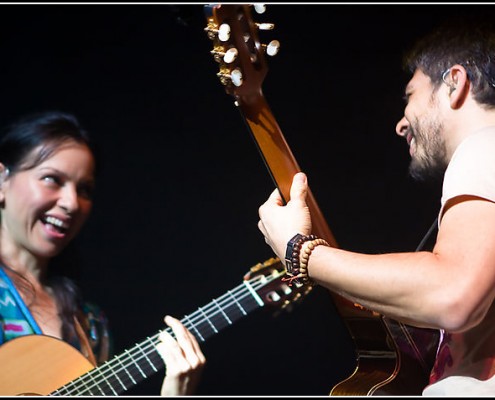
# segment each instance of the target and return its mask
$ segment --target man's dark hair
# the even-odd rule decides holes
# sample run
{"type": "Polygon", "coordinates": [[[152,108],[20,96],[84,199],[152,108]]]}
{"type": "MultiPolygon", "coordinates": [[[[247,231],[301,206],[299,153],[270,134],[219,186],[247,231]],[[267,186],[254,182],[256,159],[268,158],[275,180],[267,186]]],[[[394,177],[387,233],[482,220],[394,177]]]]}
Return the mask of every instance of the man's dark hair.
{"type": "Polygon", "coordinates": [[[472,15],[453,17],[443,22],[438,28],[422,38],[406,53],[403,61],[404,69],[412,73],[417,69],[429,76],[434,86],[438,87],[442,81],[442,74],[449,68],[455,64],[460,64],[465,68],[472,85],[472,95],[478,103],[487,105],[491,107],[495,106],[495,21],[491,12],[489,16],[472,15]]]}

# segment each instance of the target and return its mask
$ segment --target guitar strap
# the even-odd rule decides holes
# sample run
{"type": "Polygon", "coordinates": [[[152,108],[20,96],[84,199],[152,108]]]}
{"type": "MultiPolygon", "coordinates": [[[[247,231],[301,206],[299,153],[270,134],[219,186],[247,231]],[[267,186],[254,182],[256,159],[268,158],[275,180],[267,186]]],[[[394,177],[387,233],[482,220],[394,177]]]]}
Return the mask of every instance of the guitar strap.
{"type": "Polygon", "coordinates": [[[77,317],[74,315],[74,322],[75,328],[79,338],[81,346],[81,351],[86,358],[95,366],[97,366],[97,362],[91,346],[89,342],[88,338],[86,334],[77,317]]]}
{"type": "Polygon", "coordinates": [[[416,252],[420,251],[424,249],[429,239],[431,239],[433,233],[438,227],[438,217],[437,217],[419,244],[416,249],[416,252]]]}

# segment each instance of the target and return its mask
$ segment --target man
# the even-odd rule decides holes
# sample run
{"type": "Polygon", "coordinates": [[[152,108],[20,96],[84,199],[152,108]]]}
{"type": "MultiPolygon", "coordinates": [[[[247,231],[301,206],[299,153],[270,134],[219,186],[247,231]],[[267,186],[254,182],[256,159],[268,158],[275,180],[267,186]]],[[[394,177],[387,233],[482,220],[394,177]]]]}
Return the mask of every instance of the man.
{"type": "Polygon", "coordinates": [[[307,176],[301,172],[294,176],[289,200],[285,206],[276,189],[259,209],[259,228],[278,257],[283,261],[289,253],[286,263],[288,279],[295,279],[305,284],[316,283],[366,308],[410,325],[441,330],[441,338],[429,385],[423,391],[423,395],[495,395],[495,247],[495,33],[491,23],[454,23],[445,25],[418,43],[405,60],[412,76],[405,90],[407,102],[403,117],[396,126],[396,133],[408,141],[411,158],[410,171],[412,176],[421,179],[437,175],[443,177],[443,188],[438,223],[439,231],[432,251],[424,251],[368,255],[330,247],[323,240],[312,236],[310,214],[305,201],[308,189],[307,176]]]}

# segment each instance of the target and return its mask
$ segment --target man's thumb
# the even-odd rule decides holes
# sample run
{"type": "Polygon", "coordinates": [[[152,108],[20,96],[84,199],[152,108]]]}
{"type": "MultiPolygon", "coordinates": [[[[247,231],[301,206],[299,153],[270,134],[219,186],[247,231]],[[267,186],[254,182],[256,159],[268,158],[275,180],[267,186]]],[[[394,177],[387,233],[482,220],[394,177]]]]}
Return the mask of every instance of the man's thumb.
{"type": "Polygon", "coordinates": [[[307,176],[303,172],[299,172],[294,175],[292,185],[290,191],[290,197],[291,201],[300,201],[305,202],[306,197],[308,189],[307,176]]]}

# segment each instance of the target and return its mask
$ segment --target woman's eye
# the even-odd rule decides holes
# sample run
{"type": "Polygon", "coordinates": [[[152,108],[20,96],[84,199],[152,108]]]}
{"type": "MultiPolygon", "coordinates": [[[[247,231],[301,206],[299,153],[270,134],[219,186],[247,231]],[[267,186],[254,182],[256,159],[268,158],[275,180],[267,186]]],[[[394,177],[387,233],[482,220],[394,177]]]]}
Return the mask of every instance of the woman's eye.
{"type": "Polygon", "coordinates": [[[59,184],[60,184],[60,179],[57,177],[52,175],[48,175],[43,177],[43,181],[50,183],[59,184]]]}
{"type": "Polygon", "coordinates": [[[78,188],[78,192],[81,197],[88,199],[92,199],[94,194],[94,189],[93,185],[88,185],[90,184],[86,185],[82,185],[78,188]]]}

